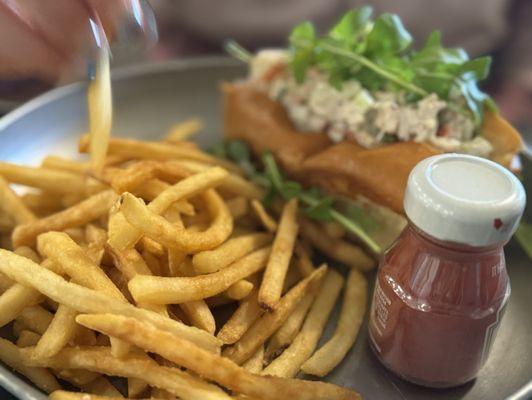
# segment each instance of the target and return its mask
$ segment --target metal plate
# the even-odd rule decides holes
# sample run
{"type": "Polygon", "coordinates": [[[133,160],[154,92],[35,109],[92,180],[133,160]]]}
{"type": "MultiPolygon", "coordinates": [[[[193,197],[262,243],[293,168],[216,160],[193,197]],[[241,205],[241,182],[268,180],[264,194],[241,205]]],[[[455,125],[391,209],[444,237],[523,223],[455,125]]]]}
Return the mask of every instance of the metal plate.
{"type": "MultiPolygon", "coordinates": [[[[507,247],[508,269],[512,284],[512,295],[498,335],[487,363],[476,380],[457,388],[442,390],[431,390],[406,383],[382,367],[369,350],[365,324],[362,329],[356,344],[342,364],[327,377],[328,381],[357,389],[366,399],[480,399],[525,398],[532,388],[517,392],[532,380],[532,291],[529,286],[532,281],[532,270],[530,262],[514,242],[507,247]]],[[[115,114],[114,135],[151,139],[157,139],[175,122],[190,116],[199,116],[206,122],[206,129],[198,138],[200,144],[207,145],[220,139],[220,96],[218,87],[221,82],[243,76],[244,68],[234,61],[224,58],[206,58],[193,60],[175,61],[157,65],[142,65],[114,71],[113,80],[115,114]]],[[[54,90],[31,101],[0,120],[0,159],[36,165],[45,154],[75,155],[77,136],[86,130],[85,84],[75,84],[54,90]]],[[[7,369],[0,367],[0,384],[21,399],[39,399],[44,397],[7,369]]],[[[335,326],[331,322],[323,340],[330,335],[335,326]]]]}

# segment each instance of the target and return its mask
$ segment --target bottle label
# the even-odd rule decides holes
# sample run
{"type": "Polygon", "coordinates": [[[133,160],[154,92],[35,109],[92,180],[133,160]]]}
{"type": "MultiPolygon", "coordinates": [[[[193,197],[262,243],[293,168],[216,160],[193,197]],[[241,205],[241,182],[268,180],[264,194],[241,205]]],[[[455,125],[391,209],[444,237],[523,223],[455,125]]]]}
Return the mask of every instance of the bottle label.
{"type": "Polygon", "coordinates": [[[385,294],[380,285],[378,277],[376,281],[373,300],[370,315],[370,322],[375,331],[378,336],[382,336],[383,332],[386,328],[388,322],[389,312],[389,308],[391,301],[389,297],[385,294]]]}
{"type": "Polygon", "coordinates": [[[495,314],[495,318],[494,322],[489,325],[486,330],[485,335],[484,344],[482,352],[481,363],[480,365],[483,365],[487,358],[491,349],[493,342],[497,332],[500,325],[500,322],[504,314],[506,307],[511,291],[510,285],[509,284],[503,300],[499,308],[495,314]]]}

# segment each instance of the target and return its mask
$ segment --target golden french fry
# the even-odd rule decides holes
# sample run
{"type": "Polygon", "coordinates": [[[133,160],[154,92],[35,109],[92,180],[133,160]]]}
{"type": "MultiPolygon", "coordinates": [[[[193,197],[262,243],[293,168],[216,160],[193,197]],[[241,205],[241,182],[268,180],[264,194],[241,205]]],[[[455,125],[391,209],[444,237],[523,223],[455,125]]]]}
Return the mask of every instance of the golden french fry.
{"type": "MultiPolygon", "coordinates": [[[[242,173],[239,168],[234,166],[234,164],[228,162],[229,166],[227,170],[231,172],[220,187],[230,193],[250,199],[262,199],[264,196],[264,192],[262,188],[242,177],[242,173]]],[[[165,165],[171,165],[172,168],[181,167],[193,173],[199,173],[204,171],[211,167],[209,164],[188,160],[173,160],[165,162],[165,165]]],[[[225,168],[228,164],[221,164],[225,168]]]]}
{"type": "Polygon", "coordinates": [[[16,321],[22,322],[23,326],[37,333],[42,334],[46,331],[53,318],[53,314],[46,310],[42,306],[37,305],[27,307],[19,313],[16,317],[16,321]]]}
{"type": "Polygon", "coordinates": [[[5,162],[0,162],[0,175],[4,177],[7,181],[41,189],[48,192],[63,194],[66,193],[86,193],[86,187],[87,183],[84,177],[73,173],[45,168],[22,166],[5,162]]]}
{"type": "Polygon", "coordinates": [[[286,276],[292,255],[295,242],[298,232],[297,216],[298,212],[298,204],[296,199],[292,199],[285,205],[273,244],[271,254],[267,264],[259,291],[259,303],[265,310],[274,310],[281,296],[286,276]]]}
{"type": "Polygon", "coordinates": [[[41,164],[42,167],[47,168],[70,172],[82,175],[86,173],[90,170],[90,162],[77,161],[57,156],[46,156],[43,160],[41,164]]]}
{"type": "Polygon", "coordinates": [[[19,333],[16,344],[17,346],[22,348],[23,347],[35,346],[38,342],[40,339],[41,335],[38,334],[29,330],[23,330],[19,333]]]}
{"type": "Polygon", "coordinates": [[[345,290],[342,307],[336,329],[332,337],[320,348],[302,365],[301,370],[306,373],[318,376],[325,376],[337,366],[344,358],[355,342],[359,330],[362,323],[366,307],[367,291],[367,282],[363,275],[358,271],[354,269],[350,271],[345,290]]]}
{"type": "MultiPolygon", "coordinates": [[[[46,359],[36,359],[32,357],[32,348],[21,349],[22,356],[27,359],[29,364],[62,369],[83,369],[102,373],[114,376],[131,377],[144,380],[153,386],[167,390],[185,400],[207,399],[216,400],[225,400],[230,398],[224,391],[215,385],[208,383],[177,368],[160,367],[155,361],[145,355],[133,353],[122,359],[114,358],[108,348],[96,347],[80,347],[76,348],[65,348],[56,356],[46,359]]],[[[85,320],[84,316],[78,316],[79,321],[85,320]]]]}
{"type": "Polygon", "coordinates": [[[35,214],[41,217],[57,212],[64,208],[62,201],[62,197],[60,195],[48,192],[39,191],[37,192],[29,192],[25,193],[20,196],[24,204],[35,214]]]}
{"type": "Polygon", "coordinates": [[[266,230],[273,233],[277,230],[277,223],[267,212],[264,208],[263,204],[258,200],[255,199],[251,201],[251,206],[257,217],[263,226],[266,230]]]}
{"type": "Polygon", "coordinates": [[[254,234],[244,235],[232,238],[213,250],[209,250],[195,254],[191,260],[197,273],[203,274],[215,272],[225,268],[242,257],[270,243],[272,239],[271,235],[264,233],[252,233],[254,234]]]}
{"type": "Polygon", "coordinates": [[[295,264],[302,276],[307,276],[311,274],[315,268],[313,264],[309,253],[306,247],[302,242],[297,242],[294,249],[297,259],[295,264]]]}
{"type": "MultiPolygon", "coordinates": [[[[216,329],[216,323],[213,314],[204,300],[203,299],[182,303],[179,306],[192,325],[204,330],[213,335],[216,329]]],[[[191,277],[195,275],[194,270],[188,258],[182,264],[180,271],[182,275],[191,277]]]]}
{"type": "Polygon", "coordinates": [[[346,235],[346,230],[338,223],[334,221],[325,221],[320,223],[321,227],[328,236],[334,239],[340,239],[346,235]]]}
{"type": "Polygon", "coordinates": [[[5,214],[2,212],[0,212],[0,234],[10,234],[13,229],[16,225],[14,220],[9,216],[5,214]]]}
{"type": "Polygon", "coordinates": [[[26,307],[38,304],[44,300],[43,296],[38,292],[31,288],[18,284],[14,284],[3,293],[0,296],[0,326],[4,326],[17,317],[26,307]]]}
{"type": "Polygon", "coordinates": [[[104,315],[81,315],[77,317],[78,323],[106,334],[116,336],[125,339],[147,351],[159,354],[163,357],[205,378],[237,392],[261,399],[294,398],[301,400],[359,400],[360,396],[354,391],[322,382],[307,381],[260,376],[250,373],[227,358],[210,353],[165,331],[156,328],[152,325],[142,323],[134,319],[116,315],[108,314],[104,315]]]}
{"type": "Polygon", "coordinates": [[[50,324],[41,337],[35,348],[34,356],[39,358],[43,358],[52,356],[58,353],[61,349],[67,345],[69,341],[73,338],[76,332],[76,324],[75,319],[77,312],[65,306],[60,304],[50,324]]]}
{"type": "Polygon", "coordinates": [[[87,393],[75,392],[71,392],[62,390],[58,390],[53,392],[48,396],[49,400],[118,400],[123,399],[123,396],[116,397],[106,396],[101,396],[93,394],[88,395],[87,393]]]}
{"type": "Polygon", "coordinates": [[[204,126],[203,122],[197,118],[189,118],[174,125],[170,128],[168,133],[163,140],[171,143],[180,142],[187,139],[192,136],[198,133],[204,126]]]}
{"type": "Polygon", "coordinates": [[[85,239],[85,232],[83,228],[79,227],[76,227],[72,228],[68,228],[63,230],[63,233],[67,234],[71,239],[79,245],[86,244],[85,239]]]}
{"type": "Polygon", "coordinates": [[[111,185],[115,190],[119,194],[126,192],[131,191],[150,179],[154,177],[157,168],[157,164],[155,161],[145,160],[130,165],[125,169],[118,172],[111,180],[111,185]]]}
{"type": "Polygon", "coordinates": [[[300,218],[300,232],[302,236],[308,240],[318,249],[327,256],[348,266],[365,271],[371,270],[376,264],[375,260],[368,256],[361,248],[340,239],[334,239],[325,235],[323,231],[317,225],[305,218],[300,218]]]}
{"type": "Polygon", "coordinates": [[[42,233],[50,231],[61,231],[67,228],[81,226],[98,218],[103,214],[107,213],[118,196],[111,190],[96,194],[77,204],[65,210],[41,219],[26,224],[20,225],[15,229],[12,236],[13,244],[17,247],[23,245],[33,245],[37,236],[42,233]]]}
{"type": "MultiPolygon", "coordinates": [[[[71,277],[73,281],[89,288],[101,291],[117,299],[125,302],[127,301],[122,293],[109,278],[102,269],[95,265],[79,246],[66,235],[58,232],[50,232],[39,235],[37,239],[37,246],[40,253],[57,262],[66,273],[71,277]]],[[[128,350],[128,346],[124,343],[112,339],[113,350],[117,356],[123,356],[128,350]]],[[[69,338],[63,337],[63,340],[59,340],[52,346],[51,344],[43,345],[42,352],[46,348],[49,352],[58,350],[60,343],[68,342],[69,338]]],[[[63,317],[63,323],[65,323],[69,315],[71,320],[74,316],[75,311],[71,310],[65,311],[63,317]]],[[[73,328],[69,331],[72,335],[73,328]]],[[[51,335],[46,338],[54,338],[51,335]]]]}
{"type": "Polygon", "coordinates": [[[284,377],[292,377],[296,375],[300,369],[302,364],[311,356],[326,325],[328,318],[341,291],[344,281],[343,277],[337,272],[333,270],[329,270],[325,278],[306,318],[302,328],[289,347],[283,351],[279,357],[275,359],[263,370],[262,374],[284,377]]]}
{"type": "Polygon", "coordinates": [[[242,366],[242,367],[250,372],[255,374],[259,374],[262,370],[263,369],[264,357],[264,353],[265,353],[263,344],[258,349],[242,366]]]}
{"type": "Polygon", "coordinates": [[[212,274],[189,277],[172,277],[138,276],[131,280],[128,286],[131,293],[135,300],[158,304],[177,304],[202,299],[216,295],[226,290],[234,283],[264,268],[270,252],[270,248],[266,247],[258,250],[240,259],[227,268],[212,274]]]}
{"type": "Polygon", "coordinates": [[[269,341],[266,351],[266,355],[267,359],[272,359],[277,352],[291,343],[298,333],[309,310],[315,297],[315,293],[308,293],[302,299],[292,313],[272,337],[269,341]]]}
{"type": "MultiPolygon", "coordinates": [[[[231,163],[224,160],[218,159],[199,150],[190,145],[182,146],[176,146],[171,144],[158,142],[141,141],[132,139],[115,138],[111,138],[109,142],[108,154],[126,156],[131,158],[135,158],[159,160],[166,160],[181,159],[199,161],[213,166],[218,165],[230,170],[237,171],[240,170],[231,163]]],[[[85,134],[79,139],[78,150],[83,153],[88,150],[89,138],[85,134]]]]}
{"type": "Polygon", "coordinates": [[[233,314],[220,330],[217,335],[218,339],[222,340],[224,344],[232,344],[236,343],[256,320],[261,316],[263,312],[258,303],[258,291],[254,290],[246,299],[242,300],[239,306],[233,314]]]}
{"type": "Polygon", "coordinates": [[[30,210],[24,203],[20,197],[10,188],[8,182],[0,175],[0,209],[14,220],[18,224],[22,224],[27,223],[36,219],[35,215],[30,210]]]}
{"type": "Polygon", "coordinates": [[[111,132],[112,116],[112,102],[111,83],[109,59],[109,50],[100,48],[98,54],[95,65],[96,66],[95,75],[88,85],[87,96],[88,113],[90,136],[90,146],[91,168],[96,171],[100,171],[104,165],[108,147],[111,132]]]}
{"type": "MultiPolygon", "coordinates": [[[[87,385],[89,385],[96,380],[102,378],[100,374],[91,371],[76,369],[65,369],[61,370],[55,370],[54,374],[61,379],[71,383],[75,386],[82,388],[87,385]]],[[[88,331],[85,327],[78,326],[88,331]]]]}
{"type": "Polygon", "coordinates": [[[253,283],[243,279],[243,280],[238,281],[233,284],[226,290],[225,294],[231,299],[237,300],[241,300],[245,298],[250,294],[254,287],[253,283]]]}
{"type": "MultiPolygon", "coordinates": [[[[29,260],[4,249],[0,249],[0,271],[12,279],[26,286],[32,287],[46,296],[81,313],[114,313],[133,317],[142,320],[166,330],[212,352],[218,352],[220,348],[220,341],[204,331],[194,327],[190,327],[169,318],[164,317],[154,312],[142,309],[108,296],[103,293],[69,282],[56,274],[29,260]]],[[[53,316],[49,313],[48,325],[53,316]]],[[[46,330],[46,326],[37,333],[41,333],[46,330]]],[[[21,315],[31,308],[27,307],[21,315]]],[[[24,323],[29,322],[24,319],[24,323]]]]}
{"type": "Polygon", "coordinates": [[[301,281],[286,294],[282,297],[274,311],[262,315],[244,334],[239,341],[232,346],[224,350],[223,354],[238,364],[245,362],[257,349],[262,344],[279,328],[293,311],[305,294],[314,289],[316,285],[320,283],[327,270],[327,266],[322,266],[316,270],[313,274],[305,278],[301,281]]]}
{"type": "Polygon", "coordinates": [[[15,345],[7,340],[0,338],[0,360],[10,367],[26,377],[42,390],[48,393],[57,390],[61,388],[59,384],[52,374],[47,369],[38,367],[29,367],[25,361],[23,356],[21,356],[21,350],[15,345]]]}
{"type": "Polygon", "coordinates": [[[234,220],[238,219],[244,216],[248,213],[248,199],[242,196],[237,196],[226,201],[227,206],[234,220]]]}
{"type": "MultiPolygon", "coordinates": [[[[157,214],[161,214],[167,210],[173,203],[193,196],[203,192],[207,189],[215,187],[220,184],[227,175],[226,171],[220,168],[215,167],[208,170],[203,173],[191,176],[164,190],[148,205],[149,211],[157,214]]],[[[115,248],[121,250],[131,247],[139,240],[142,235],[142,231],[132,225],[124,218],[115,218],[113,229],[115,233],[109,235],[109,243],[115,248]]]]}

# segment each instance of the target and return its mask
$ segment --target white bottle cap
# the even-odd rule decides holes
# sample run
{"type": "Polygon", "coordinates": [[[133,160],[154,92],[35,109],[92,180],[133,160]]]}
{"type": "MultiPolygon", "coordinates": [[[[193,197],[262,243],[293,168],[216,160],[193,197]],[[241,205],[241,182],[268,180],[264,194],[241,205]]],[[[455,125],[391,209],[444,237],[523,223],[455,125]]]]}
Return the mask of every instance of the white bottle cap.
{"type": "Polygon", "coordinates": [[[440,240],[476,246],[487,246],[508,241],[517,228],[526,203],[525,191],[519,180],[508,170],[496,163],[479,157],[457,154],[444,154],[428,158],[417,164],[410,174],[404,200],[405,213],[413,224],[429,235],[440,240]]]}

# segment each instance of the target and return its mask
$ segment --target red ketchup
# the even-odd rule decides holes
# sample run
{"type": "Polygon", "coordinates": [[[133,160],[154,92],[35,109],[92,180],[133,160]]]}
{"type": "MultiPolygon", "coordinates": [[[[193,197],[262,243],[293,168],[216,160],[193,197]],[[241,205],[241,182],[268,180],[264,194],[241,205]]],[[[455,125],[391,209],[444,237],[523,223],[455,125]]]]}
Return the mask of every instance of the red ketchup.
{"type": "Polygon", "coordinates": [[[378,272],[371,309],[369,330],[372,347],[380,360],[385,366],[406,380],[429,387],[451,387],[467,382],[475,377],[487,358],[510,293],[510,288],[503,248],[517,227],[526,202],[524,189],[517,178],[506,169],[490,161],[472,156],[449,154],[429,158],[419,163],[410,174],[403,207],[410,223],[383,257],[378,272]]]}

